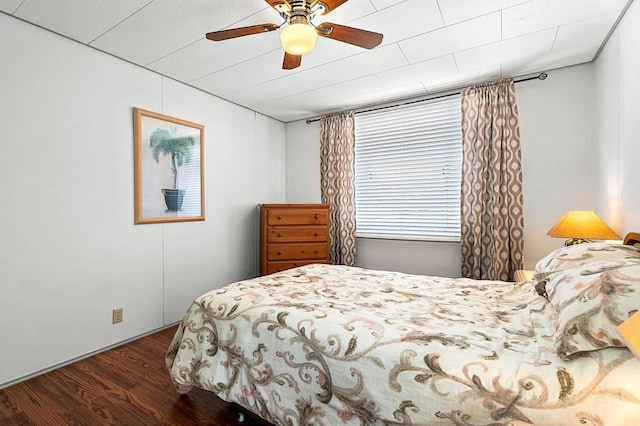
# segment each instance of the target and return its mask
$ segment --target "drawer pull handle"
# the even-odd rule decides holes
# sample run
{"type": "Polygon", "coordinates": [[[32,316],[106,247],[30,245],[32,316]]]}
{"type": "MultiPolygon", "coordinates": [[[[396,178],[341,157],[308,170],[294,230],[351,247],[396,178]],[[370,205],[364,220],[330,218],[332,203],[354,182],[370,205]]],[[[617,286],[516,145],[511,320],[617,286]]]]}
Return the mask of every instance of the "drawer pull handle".
{"type": "Polygon", "coordinates": [[[277,255],[280,256],[282,253],[279,251],[277,251],[277,255]]]}
{"type": "Polygon", "coordinates": [[[318,254],[320,252],[317,250],[318,249],[314,250],[314,254],[318,254]]]}
{"type": "Polygon", "coordinates": [[[318,237],[319,235],[320,234],[316,232],[315,231],[314,236],[318,237]]]}
{"type": "Polygon", "coordinates": [[[319,218],[319,214],[317,213],[315,213],[314,216],[315,219],[318,219],[319,218]]]}
{"type": "Polygon", "coordinates": [[[282,234],[281,233],[277,233],[277,237],[282,237],[282,234]]]}
{"type": "Polygon", "coordinates": [[[301,254],[304,254],[306,252],[303,250],[302,249],[301,254]]]}
{"type": "Polygon", "coordinates": [[[282,216],[278,215],[277,218],[277,220],[281,220],[282,218],[282,216]]]}

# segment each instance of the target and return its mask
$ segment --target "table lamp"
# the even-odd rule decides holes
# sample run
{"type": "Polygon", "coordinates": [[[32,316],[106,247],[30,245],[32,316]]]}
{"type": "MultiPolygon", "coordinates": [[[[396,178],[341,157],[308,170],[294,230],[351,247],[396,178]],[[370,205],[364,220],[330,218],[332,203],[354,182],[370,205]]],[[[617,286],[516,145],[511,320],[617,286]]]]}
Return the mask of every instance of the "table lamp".
{"type": "Polygon", "coordinates": [[[629,348],[634,354],[635,356],[640,358],[640,311],[638,311],[635,313],[625,321],[618,326],[617,329],[619,333],[629,348]]]}
{"type": "Polygon", "coordinates": [[[546,234],[556,238],[568,238],[565,242],[565,246],[583,243],[592,242],[592,240],[603,240],[612,239],[619,240],[620,238],[594,211],[568,211],[546,234]]]}

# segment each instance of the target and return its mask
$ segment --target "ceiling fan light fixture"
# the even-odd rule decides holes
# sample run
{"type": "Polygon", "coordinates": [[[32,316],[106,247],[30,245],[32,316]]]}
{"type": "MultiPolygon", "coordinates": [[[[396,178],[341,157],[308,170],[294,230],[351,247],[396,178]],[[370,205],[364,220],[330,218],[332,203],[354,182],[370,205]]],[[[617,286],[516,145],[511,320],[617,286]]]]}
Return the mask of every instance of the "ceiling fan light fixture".
{"type": "Polygon", "coordinates": [[[292,23],[283,29],[280,35],[281,43],[284,51],[292,55],[303,55],[309,53],[314,49],[318,36],[316,30],[306,23],[292,23]]]}

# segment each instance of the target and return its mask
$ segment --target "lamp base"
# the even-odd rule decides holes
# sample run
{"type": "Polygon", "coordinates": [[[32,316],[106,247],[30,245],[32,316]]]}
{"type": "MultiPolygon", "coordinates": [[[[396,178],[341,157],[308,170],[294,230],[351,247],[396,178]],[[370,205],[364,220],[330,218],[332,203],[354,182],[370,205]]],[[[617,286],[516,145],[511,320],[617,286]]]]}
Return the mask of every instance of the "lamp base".
{"type": "Polygon", "coordinates": [[[593,240],[581,238],[569,238],[571,239],[567,239],[564,244],[566,246],[570,246],[578,244],[586,243],[590,243],[594,241],[593,240]]]}

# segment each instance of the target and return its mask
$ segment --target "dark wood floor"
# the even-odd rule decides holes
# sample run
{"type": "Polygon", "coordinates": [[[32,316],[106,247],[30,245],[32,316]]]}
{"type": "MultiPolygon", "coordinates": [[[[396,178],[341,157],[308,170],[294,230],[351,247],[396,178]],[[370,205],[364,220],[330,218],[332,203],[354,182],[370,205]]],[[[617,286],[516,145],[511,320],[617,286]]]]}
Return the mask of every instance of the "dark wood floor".
{"type": "MultiPolygon", "coordinates": [[[[0,390],[0,425],[203,425],[219,426],[235,425],[236,409],[208,392],[196,388],[185,395],[179,395],[172,386],[164,361],[164,354],[177,327],[172,327],[123,346],[102,353],[16,385],[0,390]]],[[[268,424],[248,415],[243,425],[251,426],[268,424]]]]}

